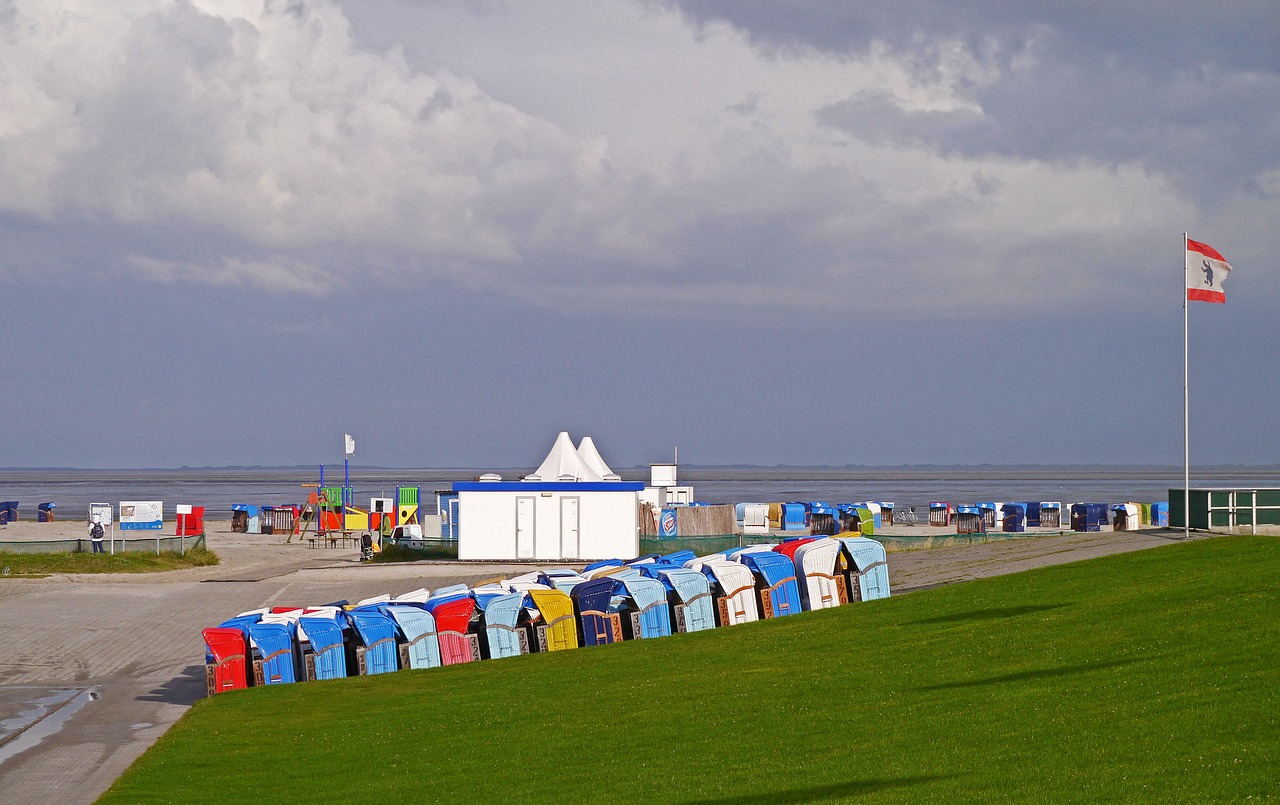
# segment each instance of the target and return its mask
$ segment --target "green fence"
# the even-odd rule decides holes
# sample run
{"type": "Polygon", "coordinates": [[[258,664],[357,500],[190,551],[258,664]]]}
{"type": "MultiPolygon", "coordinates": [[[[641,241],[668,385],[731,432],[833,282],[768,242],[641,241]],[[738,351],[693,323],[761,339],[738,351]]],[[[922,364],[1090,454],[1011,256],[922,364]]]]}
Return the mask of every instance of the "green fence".
{"type": "Polygon", "coordinates": [[[887,551],[900,551],[930,548],[937,548],[1005,541],[1013,539],[1035,538],[1070,533],[1074,533],[1067,531],[1052,532],[1040,531],[1016,532],[991,531],[986,533],[972,534],[942,534],[917,536],[877,535],[871,538],[883,545],[887,551]]]}
{"type": "MultiPolygon", "coordinates": [[[[205,536],[166,536],[155,538],[146,538],[114,539],[114,552],[143,552],[150,553],[173,552],[181,554],[193,549],[205,547],[205,536]]],[[[19,553],[83,553],[92,551],[92,541],[87,539],[57,540],[8,541],[0,541],[0,552],[19,553]]],[[[103,539],[103,552],[112,552],[113,546],[111,541],[103,539]]]]}
{"type": "MultiPolygon", "coordinates": [[[[1256,526],[1280,526],[1280,489],[1189,489],[1190,501],[1190,528],[1205,530],[1216,528],[1234,529],[1247,527],[1254,531],[1256,526]]],[[[1184,528],[1184,489],[1169,489],[1169,523],[1172,528],[1184,528]]]]}

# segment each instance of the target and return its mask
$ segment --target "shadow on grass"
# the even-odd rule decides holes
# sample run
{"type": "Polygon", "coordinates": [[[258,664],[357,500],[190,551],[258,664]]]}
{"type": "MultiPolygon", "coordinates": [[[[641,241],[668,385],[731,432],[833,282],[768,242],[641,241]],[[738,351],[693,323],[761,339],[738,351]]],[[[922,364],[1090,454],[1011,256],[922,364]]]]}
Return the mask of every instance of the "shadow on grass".
{"type": "Polygon", "coordinates": [[[1084,663],[1055,668],[1032,670],[996,676],[918,687],[916,691],[934,691],[984,686],[1038,679],[1049,679],[1130,665],[1157,659],[1164,655],[1084,663]]]}
{"type": "Polygon", "coordinates": [[[136,697],[138,701],[143,701],[190,705],[207,694],[204,664],[188,666],[179,675],[146,694],[136,697]]]}
{"type": "Polygon", "coordinates": [[[906,625],[943,624],[995,620],[1048,611],[1069,606],[1072,604],[1048,604],[1046,605],[1030,605],[1015,607],[994,608],[968,611],[908,622],[906,625]]]}
{"type": "Polygon", "coordinates": [[[761,805],[806,803],[829,799],[841,799],[870,794],[891,789],[924,784],[946,779],[954,775],[924,775],[915,777],[857,780],[829,785],[752,794],[748,795],[686,801],[683,805],[761,805]]]}

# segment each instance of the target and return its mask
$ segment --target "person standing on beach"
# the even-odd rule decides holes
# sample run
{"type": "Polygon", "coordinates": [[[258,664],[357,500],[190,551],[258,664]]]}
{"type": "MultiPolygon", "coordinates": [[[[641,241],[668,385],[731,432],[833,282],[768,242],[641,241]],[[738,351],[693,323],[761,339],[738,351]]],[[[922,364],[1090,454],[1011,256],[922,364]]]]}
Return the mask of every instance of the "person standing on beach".
{"type": "Polygon", "coordinates": [[[93,548],[93,553],[104,553],[103,546],[104,531],[100,522],[95,519],[92,524],[89,533],[93,548]]]}

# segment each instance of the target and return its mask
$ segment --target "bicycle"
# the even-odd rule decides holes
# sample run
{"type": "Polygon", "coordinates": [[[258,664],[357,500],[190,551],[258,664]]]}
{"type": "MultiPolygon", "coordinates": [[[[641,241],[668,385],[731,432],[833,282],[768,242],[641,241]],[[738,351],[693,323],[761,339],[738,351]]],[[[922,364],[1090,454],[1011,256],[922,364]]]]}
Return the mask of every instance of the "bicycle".
{"type": "Polygon", "coordinates": [[[896,525],[916,525],[919,519],[914,506],[909,506],[900,511],[895,509],[893,516],[893,523],[896,525]]]}

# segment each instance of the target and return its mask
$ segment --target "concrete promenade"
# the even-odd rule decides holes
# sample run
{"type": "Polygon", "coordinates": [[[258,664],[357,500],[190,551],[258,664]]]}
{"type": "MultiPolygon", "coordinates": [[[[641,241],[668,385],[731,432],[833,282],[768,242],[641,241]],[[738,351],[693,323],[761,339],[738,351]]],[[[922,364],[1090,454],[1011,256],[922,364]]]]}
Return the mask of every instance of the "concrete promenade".
{"type": "MultiPolygon", "coordinates": [[[[326,549],[284,544],[281,537],[231,534],[228,523],[209,523],[208,546],[223,558],[219,566],[155,574],[57,576],[41,579],[0,578],[0,791],[7,802],[91,803],[204,693],[203,646],[199,630],[245,610],[272,605],[314,604],[474,581],[529,571],[530,565],[487,565],[429,562],[395,565],[360,565],[356,548],[326,549]]],[[[890,579],[895,593],[1165,544],[1182,535],[1167,531],[1109,532],[1069,534],[889,553],[890,579]]],[[[9,526],[0,540],[21,539],[9,526]]]]}

